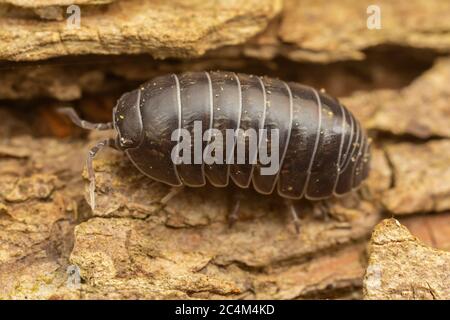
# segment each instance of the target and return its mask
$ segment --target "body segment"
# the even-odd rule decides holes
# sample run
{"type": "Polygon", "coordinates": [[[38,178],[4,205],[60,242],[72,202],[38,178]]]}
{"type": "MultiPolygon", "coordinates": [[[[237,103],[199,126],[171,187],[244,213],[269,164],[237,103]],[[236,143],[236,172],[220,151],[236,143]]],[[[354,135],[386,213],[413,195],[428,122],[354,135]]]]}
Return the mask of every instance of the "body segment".
{"type": "MultiPolygon", "coordinates": [[[[114,125],[122,142],[121,148],[138,168],[149,177],[173,186],[185,185],[195,187],[203,186],[207,181],[216,187],[226,187],[231,181],[239,187],[246,188],[252,184],[255,190],[264,194],[270,194],[276,189],[280,196],[291,199],[325,199],[335,195],[342,195],[359,186],[369,173],[369,143],[362,127],[350,112],[335,99],[310,87],[278,80],[228,72],[192,72],[183,74],[162,76],[148,82],[136,90],[122,96],[114,110],[114,125]],[[213,128],[212,132],[221,133],[223,138],[222,163],[205,163],[203,158],[195,159],[193,153],[191,163],[174,164],[170,154],[177,143],[171,139],[175,129],[186,129],[193,138],[194,124],[197,120],[201,122],[201,134],[213,128]],[[245,130],[254,129],[257,133],[257,146],[267,142],[269,146],[275,141],[270,134],[270,129],[278,129],[278,142],[279,168],[273,174],[265,175],[260,171],[267,165],[261,163],[260,150],[248,150],[249,139],[239,136],[237,129],[245,130]],[[237,163],[236,153],[240,149],[246,150],[245,163],[237,163]],[[235,131],[231,146],[225,141],[227,128],[235,131]],[[264,137],[261,129],[267,129],[264,137]]],[[[190,141],[203,150],[207,149],[209,141],[190,141]]]]}

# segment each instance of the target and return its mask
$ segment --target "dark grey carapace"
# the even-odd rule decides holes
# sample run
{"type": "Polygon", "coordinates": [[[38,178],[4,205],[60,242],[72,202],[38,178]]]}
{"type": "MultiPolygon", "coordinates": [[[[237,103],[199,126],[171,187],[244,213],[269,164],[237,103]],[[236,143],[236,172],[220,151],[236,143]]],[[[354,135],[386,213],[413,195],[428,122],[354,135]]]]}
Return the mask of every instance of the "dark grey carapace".
{"type": "MultiPolygon", "coordinates": [[[[101,146],[107,145],[123,151],[140,171],[151,178],[175,187],[184,185],[192,187],[204,186],[207,181],[218,187],[228,186],[231,179],[237,187],[246,188],[252,185],[258,193],[269,194],[276,190],[281,197],[289,199],[299,199],[303,197],[314,200],[325,199],[335,195],[342,195],[358,187],[369,174],[369,140],[357,119],[334,98],[307,86],[269,78],[229,72],[190,72],[179,75],[172,74],[158,77],[144,84],[139,88],[122,95],[113,111],[113,122],[106,124],[91,124],[77,118],[73,111],[65,110],[81,127],[101,129],[114,128],[118,134],[117,138],[103,141],[90,152],[90,161],[101,146]],[[183,127],[192,133],[194,121],[201,121],[204,133],[209,127],[221,130],[234,129],[279,129],[280,170],[274,175],[261,175],[261,165],[243,164],[186,164],[174,165],[171,159],[171,152],[177,142],[171,140],[172,131],[183,127]]],[[[258,154],[248,154],[248,159],[257,159],[258,154]]]]}

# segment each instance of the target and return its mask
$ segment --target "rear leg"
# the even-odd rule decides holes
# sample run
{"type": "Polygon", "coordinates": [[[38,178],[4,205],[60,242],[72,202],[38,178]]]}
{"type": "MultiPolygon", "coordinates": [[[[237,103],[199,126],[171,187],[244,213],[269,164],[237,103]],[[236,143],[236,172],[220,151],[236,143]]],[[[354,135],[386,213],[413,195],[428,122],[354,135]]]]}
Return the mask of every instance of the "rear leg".
{"type": "Polygon", "coordinates": [[[227,216],[229,228],[230,227],[232,227],[239,219],[240,207],[241,201],[243,197],[242,193],[237,190],[233,190],[233,192],[231,198],[231,209],[228,213],[228,218],[227,216]]]}
{"type": "Polygon", "coordinates": [[[313,203],[313,215],[314,217],[325,221],[329,221],[332,216],[331,216],[330,212],[331,208],[329,202],[324,200],[320,200],[313,203]]]}
{"type": "Polygon", "coordinates": [[[285,202],[288,209],[292,217],[292,220],[297,234],[301,233],[300,232],[301,226],[301,220],[300,220],[298,212],[294,205],[294,202],[291,200],[286,200],[285,202]]]}
{"type": "Polygon", "coordinates": [[[370,189],[368,185],[367,184],[363,184],[360,189],[359,192],[360,196],[361,194],[361,199],[368,201],[370,201],[374,200],[374,198],[370,189]]]}
{"type": "Polygon", "coordinates": [[[169,201],[177,195],[184,190],[184,186],[180,186],[182,187],[172,187],[168,193],[160,200],[160,203],[164,206],[166,206],[169,201]]]}

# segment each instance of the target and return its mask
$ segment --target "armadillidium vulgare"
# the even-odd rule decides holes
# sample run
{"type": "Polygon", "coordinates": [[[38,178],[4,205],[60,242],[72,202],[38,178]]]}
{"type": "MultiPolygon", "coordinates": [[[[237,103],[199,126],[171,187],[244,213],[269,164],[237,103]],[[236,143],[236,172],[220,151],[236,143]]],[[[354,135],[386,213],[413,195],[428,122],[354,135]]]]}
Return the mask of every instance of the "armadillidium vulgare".
{"type": "MultiPolygon", "coordinates": [[[[80,126],[87,129],[115,129],[118,137],[102,141],[90,151],[87,164],[91,185],[91,207],[95,206],[94,191],[95,184],[92,159],[101,147],[108,146],[125,152],[134,165],[143,173],[153,179],[175,187],[184,186],[196,187],[203,186],[208,180],[213,186],[226,187],[231,181],[240,188],[248,188],[251,184],[258,193],[270,194],[276,189],[280,196],[287,199],[299,199],[303,197],[312,200],[324,199],[345,194],[360,186],[369,173],[370,143],[358,120],[335,99],[310,87],[269,78],[229,72],[191,72],[178,75],[173,74],[158,77],[146,83],[139,88],[123,95],[113,109],[113,119],[111,123],[95,124],[80,120],[73,109],[65,108],[61,110],[80,126]],[[274,174],[266,175],[261,174],[263,166],[259,160],[259,149],[247,152],[246,163],[227,162],[242,143],[248,148],[248,140],[234,139],[233,149],[225,151],[223,164],[205,164],[202,160],[189,164],[174,164],[171,153],[177,142],[170,138],[174,130],[182,128],[192,133],[196,121],[201,121],[203,131],[214,128],[222,132],[226,129],[243,130],[278,129],[279,168],[274,174]]],[[[262,136],[258,135],[258,146],[261,146],[262,136]]],[[[238,204],[233,211],[232,216],[238,211],[238,204]]],[[[203,139],[200,147],[206,148],[203,139]]]]}

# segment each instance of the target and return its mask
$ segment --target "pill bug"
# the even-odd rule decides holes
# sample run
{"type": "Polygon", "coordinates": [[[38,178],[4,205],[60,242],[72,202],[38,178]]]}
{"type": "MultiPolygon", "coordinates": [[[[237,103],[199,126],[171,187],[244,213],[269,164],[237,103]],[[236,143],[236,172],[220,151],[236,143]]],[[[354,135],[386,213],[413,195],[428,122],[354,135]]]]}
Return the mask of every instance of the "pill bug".
{"type": "MultiPolygon", "coordinates": [[[[338,100],[307,86],[271,78],[217,71],[213,72],[189,72],[178,75],[172,74],[158,77],[121,96],[113,110],[113,121],[109,123],[90,123],[79,118],[72,108],[58,109],[82,128],[102,130],[114,129],[118,136],[100,142],[90,150],[87,161],[88,174],[90,181],[90,205],[95,208],[95,180],[92,159],[103,146],[108,146],[124,152],[141,172],[153,179],[175,187],[165,199],[175,195],[180,186],[199,187],[205,185],[207,181],[215,187],[225,187],[232,181],[237,187],[247,188],[251,185],[260,194],[271,194],[276,190],[281,197],[290,200],[305,198],[312,200],[320,200],[345,194],[359,187],[369,173],[370,142],[359,122],[338,100]],[[243,142],[248,147],[246,140],[234,139],[234,149],[227,150],[223,164],[206,164],[202,161],[191,164],[173,164],[171,152],[177,143],[170,138],[174,130],[181,128],[194,131],[194,121],[201,121],[203,131],[214,128],[222,132],[227,129],[278,129],[280,163],[278,171],[271,175],[264,175],[260,173],[264,166],[259,160],[258,151],[248,151],[246,160],[255,160],[239,164],[227,162],[243,142]]],[[[235,216],[239,207],[237,203],[230,216],[235,216]]],[[[294,220],[298,220],[291,204],[294,220]]],[[[258,135],[258,147],[263,137],[258,135]]],[[[201,141],[203,149],[206,142],[201,141]]]]}

